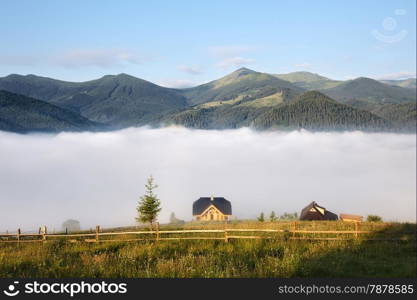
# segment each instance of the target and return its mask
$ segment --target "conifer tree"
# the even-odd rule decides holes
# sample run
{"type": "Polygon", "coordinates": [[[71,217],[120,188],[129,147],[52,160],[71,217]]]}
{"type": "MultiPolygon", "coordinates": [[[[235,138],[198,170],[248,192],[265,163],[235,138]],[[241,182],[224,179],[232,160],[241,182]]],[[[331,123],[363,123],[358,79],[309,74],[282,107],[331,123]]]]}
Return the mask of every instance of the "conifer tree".
{"type": "Polygon", "coordinates": [[[257,218],[259,222],[264,222],[265,218],[264,219],[264,214],[265,213],[261,212],[260,216],[257,218]]]}
{"type": "Polygon", "coordinates": [[[138,222],[145,223],[149,222],[152,231],[154,222],[157,220],[157,216],[161,209],[160,204],[160,200],[158,199],[156,194],[154,194],[154,190],[158,187],[154,182],[153,175],[149,176],[145,185],[145,194],[141,197],[137,207],[138,218],[137,216],[136,221],[138,222]]]}
{"type": "Polygon", "coordinates": [[[274,211],[272,211],[269,218],[271,222],[273,222],[277,220],[277,217],[274,211]]]}

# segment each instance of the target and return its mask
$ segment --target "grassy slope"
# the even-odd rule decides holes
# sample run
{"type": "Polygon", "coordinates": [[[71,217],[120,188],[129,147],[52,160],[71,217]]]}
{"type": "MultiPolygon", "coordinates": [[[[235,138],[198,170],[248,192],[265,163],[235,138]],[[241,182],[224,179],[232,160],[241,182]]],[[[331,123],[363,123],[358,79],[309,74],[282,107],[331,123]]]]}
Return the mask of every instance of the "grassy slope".
{"type": "Polygon", "coordinates": [[[269,96],[278,93],[282,93],[285,98],[291,98],[303,91],[302,89],[286,81],[279,79],[272,75],[253,71],[245,68],[242,68],[220,79],[192,88],[182,90],[182,94],[186,97],[191,105],[196,105],[208,102],[217,101],[225,101],[239,98],[244,101],[248,101],[269,96]]]}
{"type": "Polygon", "coordinates": [[[235,128],[245,126],[252,126],[258,129],[268,129],[272,128],[291,129],[295,129],[302,128],[316,130],[355,130],[359,129],[368,130],[389,130],[393,129],[392,124],[381,117],[370,112],[339,103],[328,97],[318,92],[312,91],[303,94],[297,97],[289,103],[285,103],[282,99],[271,96],[251,101],[244,102],[240,101],[210,102],[212,105],[205,104],[197,106],[192,109],[171,116],[166,122],[177,124],[193,128],[212,129],[235,128]]]}
{"type": "Polygon", "coordinates": [[[283,103],[292,101],[296,96],[300,94],[303,90],[286,81],[281,80],[271,75],[257,72],[244,68],[242,68],[218,80],[193,88],[183,90],[183,93],[187,98],[189,102],[196,105],[187,110],[164,117],[161,121],[165,124],[177,124],[192,128],[213,129],[236,128],[244,126],[249,126],[254,119],[269,109],[283,103]]]}
{"type": "Polygon", "coordinates": [[[146,81],[124,74],[115,76],[109,75],[96,80],[78,83],[61,81],[32,75],[25,76],[15,75],[0,78],[0,89],[18,93],[46,101],[53,104],[79,112],[84,116],[92,120],[116,126],[128,126],[146,123],[155,116],[172,110],[184,108],[187,100],[175,90],[162,87],[146,81]]]}
{"type": "Polygon", "coordinates": [[[12,93],[4,91],[0,91],[0,130],[15,131],[15,132],[38,131],[86,130],[90,130],[98,125],[72,111],[58,107],[54,105],[35,99],[12,93]]]}
{"type": "Polygon", "coordinates": [[[322,76],[318,74],[307,72],[293,72],[286,74],[279,74],[273,75],[279,78],[290,82],[295,85],[307,90],[314,90],[331,88],[336,86],[342,83],[342,81],[332,80],[328,78],[322,76]]]}
{"type": "Polygon", "coordinates": [[[402,103],[416,101],[416,95],[415,90],[404,88],[397,86],[392,86],[367,78],[357,78],[357,79],[346,81],[330,89],[323,89],[322,92],[334,99],[340,102],[345,103],[352,99],[357,99],[371,103],[379,104],[394,103],[402,103]]]}
{"type": "MultiPolygon", "coordinates": [[[[230,240],[228,244],[223,241],[177,241],[145,242],[117,242],[97,244],[88,244],[82,243],[68,244],[63,242],[29,243],[19,245],[0,243],[0,277],[46,277],[50,278],[71,277],[96,277],[100,278],[131,277],[291,277],[416,277],[416,241],[403,241],[399,242],[354,240],[344,241],[297,241],[281,239],[271,240],[230,240]]],[[[390,228],[392,233],[415,230],[415,224],[393,224],[390,228]]],[[[334,226],[344,222],[311,222],[304,222],[313,225],[327,226],[326,230],[334,230],[334,226]]],[[[381,229],[374,232],[383,231],[387,229],[381,229]]]]}
{"type": "Polygon", "coordinates": [[[386,84],[398,86],[406,88],[416,89],[416,79],[414,78],[409,78],[411,79],[397,80],[382,80],[380,81],[386,84]]]}

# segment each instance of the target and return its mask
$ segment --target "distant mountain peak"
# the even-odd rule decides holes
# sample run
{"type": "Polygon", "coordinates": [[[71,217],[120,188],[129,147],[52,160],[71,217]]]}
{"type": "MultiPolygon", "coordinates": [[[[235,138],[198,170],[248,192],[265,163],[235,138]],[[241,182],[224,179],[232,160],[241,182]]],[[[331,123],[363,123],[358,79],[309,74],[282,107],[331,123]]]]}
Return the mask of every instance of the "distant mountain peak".
{"type": "Polygon", "coordinates": [[[332,80],[328,78],[320,75],[319,74],[306,71],[296,71],[298,72],[293,72],[285,74],[276,74],[275,76],[281,79],[286,80],[292,82],[311,82],[324,81],[328,81],[332,80]]]}
{"type": "Polygon", "coordinates": [[[322,101],[325,101],[336,102],[335,100],[318,91],[312,90],[314,91],[308,91],[298,96],[298,100],[314,100],[318,99],[322,101]]]}
{"type": "Polygon", "coordinates": [[[230,74],[231,75],[243,76],[249,74],[257,73],[256,71],[249,69],[245,67],[242,67],[238,69],[230,74]]]}
{"type": "Polygon", "coordinates": [[[124,78],[137,78],[133,76],[125,73],[120,73],[116,75],[115,76],[115,77],[124,78]]]}
{"type": "Polygon", "coordinates": [[[361,82],[379,82],[371,78],[365,77],[359,77],[354,79],[353,79],[350,81],[361,82]]]}

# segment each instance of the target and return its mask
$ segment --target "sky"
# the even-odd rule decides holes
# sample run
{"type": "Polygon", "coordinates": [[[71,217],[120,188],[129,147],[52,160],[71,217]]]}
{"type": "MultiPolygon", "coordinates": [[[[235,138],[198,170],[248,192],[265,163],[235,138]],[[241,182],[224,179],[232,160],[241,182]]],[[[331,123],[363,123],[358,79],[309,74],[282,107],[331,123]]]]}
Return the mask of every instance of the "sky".
{"type": "Polygon", "coordinates": [[[0,211],[0,232],[15,231],[20,227],[24,231],[36,230],[40,226],[45,225],[52,230],[61,230],[61,224],[68,219],[77,219],[83,228],[126,226],[135,225],[136,208],[140,196],[144,194],[147,177],[152,174],[158,187],[155,191],[161,202],[162,209],[158,218],[161,223],[168,222],[170,213],[174,212],[177,218],[189,221],[192,217],[192,203],[200,197],[221,196],[231,201],[234,218],[243,219],[254,218],[263,212],[268,216],[272,210],[279,214],[297,212],[313,201],[337,214],[344,213],[366,216],[372,214],[380,215],[385,221],[416,221],[416,136],[411,134],[398,134],[351,132],[334,133],[300,131],[284,132],[258,132],[245,128],[233,130],[194,130],[177,127],[151,129],[142,127],[110,132],[85,133],[34,134],[22,135],[0,131],[0,199],[2,207],[0,211]]]}
{"type": "Polygon", "coordinates": [[[416,76],[416,2],[412,0],[384,1],[377,0],[325,1],[294,0],[272,1],[217,1],[112,1],[102,0],[80,1],[24,0],[20,1],[2,0],[0,12],[0,76],[11,74],[33,74],[71,81],[84,81],[98,78],[107,74],[125,73],[169,87],[186,87],[210,81],[225,75],[240,67],[245,67],[267,73],[285,73],[297,71],[307,71],[321,74],[330,78],[344,80],[363,76],[380,79],[398,79],[416,76]]]}

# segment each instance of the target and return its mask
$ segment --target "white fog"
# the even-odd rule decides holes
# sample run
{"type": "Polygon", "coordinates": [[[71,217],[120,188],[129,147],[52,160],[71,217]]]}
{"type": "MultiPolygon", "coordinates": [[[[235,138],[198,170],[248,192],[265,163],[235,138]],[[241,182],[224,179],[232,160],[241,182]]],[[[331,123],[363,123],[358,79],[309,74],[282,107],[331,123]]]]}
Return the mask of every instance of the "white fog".
{"type": "Polygon", "coordinates": [[[191,203],[202,196],[222,196],[231,201],[234,216],[239,219],[253,218],[263,211],[268,215],[273,210],[278,214],[299,211],[312,200],[336,213],[348,213],[364,215],[375,214],[389,221],[416,221],[416,136],[404,134],[372,134],[360,132],[332,133],[313,133],[305,131],[259,133],[248,129],[216,131],[191,130],[175,127],[161,129],[131,128],[119,131],[99,133],[62,133],[54,135],[33,134],[25,135],[0,132],[0,231],[14,231],[19,227],[26,231],[37,229],[41,224],[60,231],[62,222],[70,218],[79,220],[83,229],[99,224],[103,227],[134,225],[137,201],[144,192],[144,183],[151,173],[159,187],[156,191],[163,205],[159,220],[163,223],[168,221],[170,213],[174,211],[178,219],[191,220],[191,203]]]}

